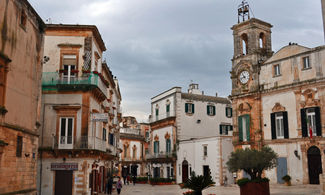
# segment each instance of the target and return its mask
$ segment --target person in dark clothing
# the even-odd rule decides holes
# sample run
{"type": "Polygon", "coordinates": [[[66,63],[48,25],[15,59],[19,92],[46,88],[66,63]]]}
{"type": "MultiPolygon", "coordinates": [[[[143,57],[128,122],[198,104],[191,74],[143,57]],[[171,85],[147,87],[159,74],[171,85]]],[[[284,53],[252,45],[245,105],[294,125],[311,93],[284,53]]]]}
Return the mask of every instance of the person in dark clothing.
{"type": "Polygon", "coordinates": [[[133,185],[135,185],[136,181],[136,176],[133,176],[133,185]]]}
{"type": "Polygon", "coordinates": [[[109,177],[107,183],[107,194],[112,194],[112,191],[113,181],[112,177],[109,177]]]}
{"type": "Polygon", "coordinates": [[[116,184],[117,193],[120,194],[122,186],[122,183],[120,177],[116,184]]]}

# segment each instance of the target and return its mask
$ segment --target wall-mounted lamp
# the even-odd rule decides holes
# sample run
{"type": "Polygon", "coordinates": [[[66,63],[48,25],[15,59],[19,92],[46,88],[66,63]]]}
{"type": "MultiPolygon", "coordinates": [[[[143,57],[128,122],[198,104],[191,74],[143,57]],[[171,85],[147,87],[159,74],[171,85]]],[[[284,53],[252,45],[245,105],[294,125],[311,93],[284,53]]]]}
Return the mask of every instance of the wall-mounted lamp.
{"type": "Polygon", "coordinates": [[[199,118],[197,121],[198,124],[202,122],[201,121],[199,118]]]}
{"type": "Polygon", "coordinates": [[[294,154],[300,161],[300,155],[299,155],[297,150],[296,151],[295,149],[294,154]]]}

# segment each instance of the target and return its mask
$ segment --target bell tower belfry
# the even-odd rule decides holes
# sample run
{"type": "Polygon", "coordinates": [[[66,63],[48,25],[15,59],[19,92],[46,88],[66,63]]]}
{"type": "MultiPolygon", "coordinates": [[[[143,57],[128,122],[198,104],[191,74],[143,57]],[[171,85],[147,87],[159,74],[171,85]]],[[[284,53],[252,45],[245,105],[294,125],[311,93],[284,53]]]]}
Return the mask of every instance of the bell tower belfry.
{"type": "Polygon", "coordinates": [[[234,147],[239,148],[249,146],[253,148],[260,148],[263,144],[263,137],[261,115],[262,115],[261,106],[261,87],[259,84],[259,74],[261,66],[266,60],[272,56],[271,35],[271,31],[272,25],[261,20],[251,17],[249,4],[244,0],[238,7],[238,23],[232,26],[234,42],[234,54],[232,60],[231,78],[232,82],[232,90],[230,98],[232,101],[234,134],[233,139],[234,147]]]}
{"type": "Polygon", "coordinates": [[[232,95],[248,92],[256,91],[258,82],[257,74],[259,69],[258,66],[267,59],[272,56],[271,31],[272,25],[268,23],[258,19],[250,17],[250,8],[248,3],[244,0],[238,7],[238,24],[234,25],[231,29],[233,30],[234,46],[234,53],[232,61],[232,69],[233,91],[232,95]],[[241,81],[239,77],[242,70],[246,69],[250,75],[247,82],[246,81],[247,78],[241,81]],[[233,90],[238,87],[244,88],[244,91],[233,90]]]}

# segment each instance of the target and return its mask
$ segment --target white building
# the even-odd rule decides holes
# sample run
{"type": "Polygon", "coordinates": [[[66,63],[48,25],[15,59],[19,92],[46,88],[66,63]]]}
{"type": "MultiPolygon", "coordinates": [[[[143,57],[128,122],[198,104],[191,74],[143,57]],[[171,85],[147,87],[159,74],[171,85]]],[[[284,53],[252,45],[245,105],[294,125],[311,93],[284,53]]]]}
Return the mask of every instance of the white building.
{"type": "Polygon", "coordinates": [[[175,178],[177,183],[181,183],[188,179],[191,171],[195,171],[197,175],[204,175],[203,169],[209,167],[213,178],[218,184],[223,182],[218,178],[228,171],[224,167],[226,158],[232,150],[231,136],[232,136],[232,122],[231,117],[232,111],[230,106],[231,102],[225,98],[204,95],[199,89],[197,84],[191,84],[187,93],[182,93],[181,87],[175,87],[156,96],[151,99],[151,154],[147,159],[151,164],[151,170],[153,177],[170,177],[175,178]],[[222,139],[228,139],[228,141],[220,151],[220,144],[222,139]],[[202,160],[207,149],[212,152],[209,156],[205,155],[206,161],[202,160]],[[197,152],[193,153],[194,149],[197,152]]]}

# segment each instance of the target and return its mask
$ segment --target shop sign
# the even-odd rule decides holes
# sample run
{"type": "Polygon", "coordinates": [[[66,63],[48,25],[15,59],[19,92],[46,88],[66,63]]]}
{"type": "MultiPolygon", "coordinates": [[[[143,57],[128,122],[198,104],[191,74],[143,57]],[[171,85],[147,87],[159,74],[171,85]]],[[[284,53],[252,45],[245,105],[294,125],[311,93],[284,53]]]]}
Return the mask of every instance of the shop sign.
{"type": "Polygon", "coordinates": [[[92,121],[95,121],[108,122],[108,113],[92,113],[92,121]]]}
{"type": "Polygon", "coordinates": [[[78,170],[78,163],[51,163],[51,170],[78,170]]]}

